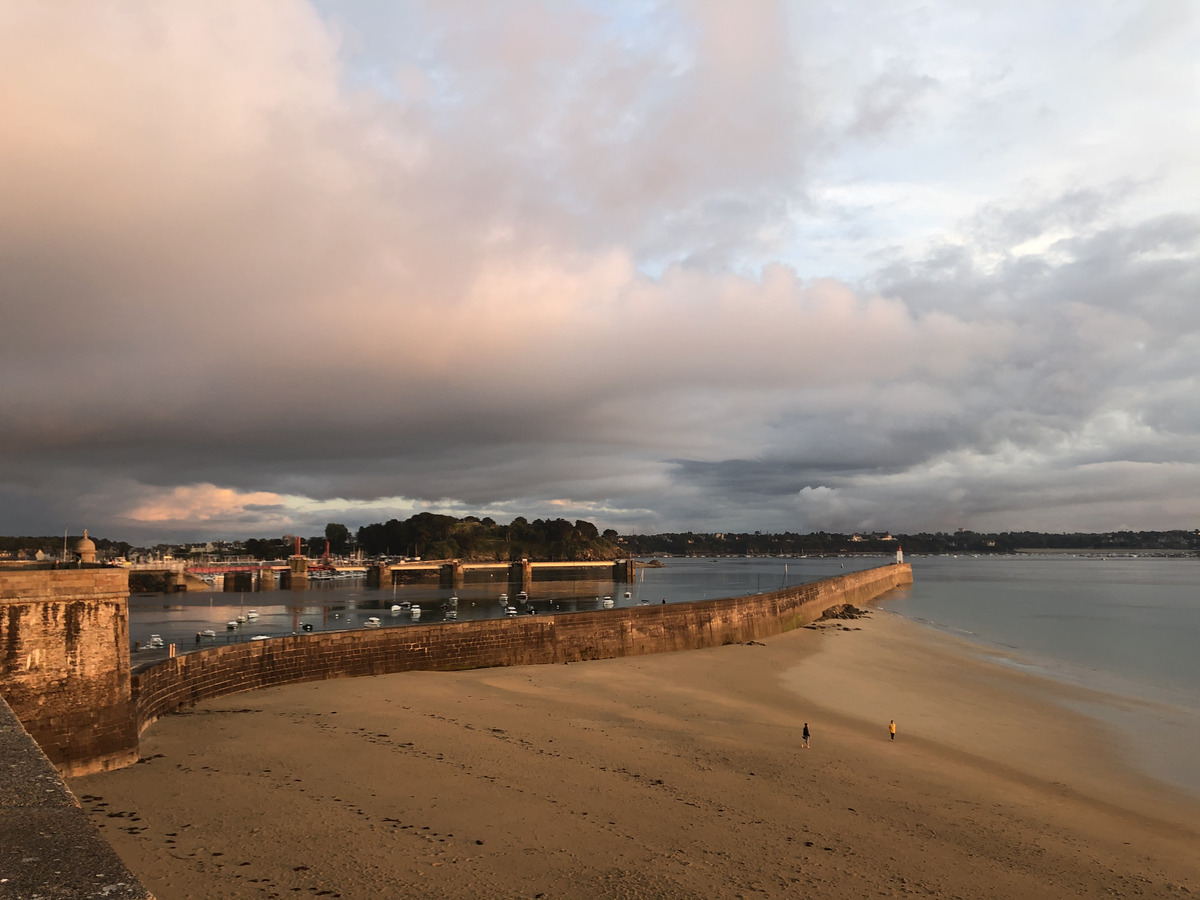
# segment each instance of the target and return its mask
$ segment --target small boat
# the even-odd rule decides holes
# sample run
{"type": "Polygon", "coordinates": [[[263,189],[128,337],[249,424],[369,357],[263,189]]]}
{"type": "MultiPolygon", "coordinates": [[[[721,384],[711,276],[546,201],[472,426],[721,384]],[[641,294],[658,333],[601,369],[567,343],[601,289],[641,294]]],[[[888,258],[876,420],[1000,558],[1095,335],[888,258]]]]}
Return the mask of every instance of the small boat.
{"type": "Polygon", "coordinates": [[[164,641],[160,634],[151,634],[151,635],[147,643],[147,649],[160,649],[164,647],[164,641]]]}
{"type": "Polygon", "coordinates": [[[448,619],[457,619],[458,615],[458,611],[454,608],[446,609],[445,616],[448,619]]]}
{"type": "Polygon", "coordinates": [[[238,622],[234,620],[229,620],[226,625],[227,630],[235,630],[238,626],[238,622]]]}
{"type": "Polygon", "coordinates": [[[516,607],[511,605],[506,607],[505,612],[505,616],[515,616],[519,613],[516,607]]]}
{"type": "Polygon", "coordinates": [[[313,632],[313,625],[310,623],[302,623],[300,627],[302,631],[307,632],[313,632]]]}
{"type": "Polygon", "coordinates": [[[501,593],[499,597],[500,602],[507,606],[508,598],[507,593],[501,593]]]}
{"type": "Polygon", "coordinates": [[[257,610],[251,609],[246,612],[246,618],[250,620],[256,619],[260,616],[257,610]]]}
{"type": "Polygon", "coordinates": [[[391,609],[391,613],[398,613],[406,611],[410,609],[411,603],[407,601],[396,604],[392,604],[391,609]]]}
{"type": "Polygon", "coordinates": [[[364,623],[363,627],[368,628],[380,628],[382,624],[380,617],[371,616],[373,617],[368,617],[364,623]]]}
{"type": "Polygon", "coordinates": [[[526,591],[521,591],[516,595],[516,599],[518,603],[526,603],[528,600],[528,595],[526,591]]]}
{"type": "Polygon", "coordinates": [[[625,593],[624,591],[624,599],[628,600],[632,598],[632,594],[630,591],[626,591],[625,593]]]}
{"type": "Polygon", "coordinates": [[[270,636],[261,634],[260,635],[256,635],[251,638],[252,641],[261,641],[268,640],[270,636]]]}
{"type": "Polygon", "coordinates": [[[206,629],[201,632],[202,637],[210,639],[216,639],[216,634],[215,630],[210,629],[206,629]]]}
{"type": "Polygon", "coordinates": [[[243,624],[247,621],[247,617],[244,615],[238,615],[235,620],[237,624],[243,624]]]}
{"type": "Polygon", "coordinates": [[[447,602],[450,608],[457,608],[460,599],[456,596],[451,596],[447,602]]]}
{"type": "Polygon", "coordinates": [[[413,604],[411,607],[410,612],[413,619],[419,619],[422,611],[420,605],[413,604]]]}
{"type": "Polygon", "coordinates": [[[614,602],[612,596],[605,596],[602,601],[602,607],[605,609],[612,609],[614,606],[614,602]]]}

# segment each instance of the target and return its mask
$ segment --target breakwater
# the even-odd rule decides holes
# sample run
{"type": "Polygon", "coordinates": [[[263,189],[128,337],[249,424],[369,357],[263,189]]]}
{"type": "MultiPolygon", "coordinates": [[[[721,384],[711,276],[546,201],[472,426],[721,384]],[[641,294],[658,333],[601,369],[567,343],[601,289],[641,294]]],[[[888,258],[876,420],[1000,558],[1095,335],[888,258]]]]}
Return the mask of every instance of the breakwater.
{"type": "Polygon", "coordinates": [[[220,696],[290,683],[424,670],[453,670],[502,666],[552,664],[712,647],[762,638],[802,626],[816,619],[827,608],[842,603],[864,603],[913,580],[910,566],[899,563],[765,593],[725,599],[622,608],[608,611],[529,616],[506,619],[300,635],[208,649],[169,659],[133,675],[132,690],[139,732],[163,715],[220,696]]]}

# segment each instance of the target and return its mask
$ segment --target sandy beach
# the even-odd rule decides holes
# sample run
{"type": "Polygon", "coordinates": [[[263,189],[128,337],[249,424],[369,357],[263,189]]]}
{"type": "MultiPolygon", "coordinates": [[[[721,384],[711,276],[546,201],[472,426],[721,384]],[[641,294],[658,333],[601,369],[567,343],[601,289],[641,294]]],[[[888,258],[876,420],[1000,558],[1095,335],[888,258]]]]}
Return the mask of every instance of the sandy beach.
{"type": "Polygon", "coordinates": [[[561,666],[408,674],[300,685],[229,697],[161,720],[142,735],[142,762],[125,770],[73,780],[71,788],[124,859],[159,899],[286,897],[574,898],[927,897],[957,898],[1182,897],[1200,893],[1200,802],[1138,774],[1125,763],[1127,737],[1067,710],[1061,701],[1088,699],[1085,691],[1049,683],[879,608],[870,617],[717,649],[561,666]],[[812,749],[800,748],[804,722],[813,730],[812,749]],[[888,739],[888,719],[897,721],[897,740],[888,739]]]}

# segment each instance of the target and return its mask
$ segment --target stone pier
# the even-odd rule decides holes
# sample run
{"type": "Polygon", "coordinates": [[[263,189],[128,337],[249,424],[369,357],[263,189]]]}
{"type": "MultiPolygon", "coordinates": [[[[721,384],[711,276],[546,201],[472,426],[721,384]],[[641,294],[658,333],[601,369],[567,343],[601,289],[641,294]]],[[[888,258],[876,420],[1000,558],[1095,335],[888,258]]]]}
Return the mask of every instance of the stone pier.
{"type": "Polygon", "coordinates": [[[533,569],[529,560],[525,559],[511,565],[509,575],[510,590],[514,592],[531,590],[533,581],[533,569]]]}
{"type": "Polygon", "coordinates": [[[308,566],[308,560],[303,557],[292,556],[288,559],[289,569],[283,573],[282,588],[293,590],[307,590],[309,585],[308,566]]]}
{"type": "Polygon", "coordinates": [[[246,571],[230,571],[225,574],[223,582],[223,592],[248,592],[253,590],[253,573],[246,571]]]}
{"type": "Polygon", "coordinates": [[[441,587],[455,589],[462,587],[464,582],[464,569],[461,560],[454,560],[450,562],[442,565],[439,569],[439,582],[441,587]]]}

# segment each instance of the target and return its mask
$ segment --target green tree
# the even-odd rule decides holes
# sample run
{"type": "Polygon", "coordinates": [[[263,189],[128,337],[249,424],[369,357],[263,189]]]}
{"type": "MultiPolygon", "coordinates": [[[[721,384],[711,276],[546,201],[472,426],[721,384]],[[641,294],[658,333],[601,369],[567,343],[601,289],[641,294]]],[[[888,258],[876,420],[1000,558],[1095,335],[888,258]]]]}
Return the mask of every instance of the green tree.
{"type": "Polygon", "coordinates": [[[350,534],[349,530],[345,525],[336,523],[328,523],[325,528],[325,538],[329,543],[331,553],[336,554],[344,554],[348,548],[350,534]]]}

